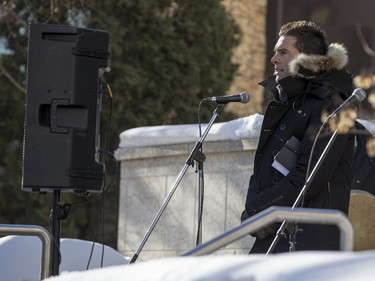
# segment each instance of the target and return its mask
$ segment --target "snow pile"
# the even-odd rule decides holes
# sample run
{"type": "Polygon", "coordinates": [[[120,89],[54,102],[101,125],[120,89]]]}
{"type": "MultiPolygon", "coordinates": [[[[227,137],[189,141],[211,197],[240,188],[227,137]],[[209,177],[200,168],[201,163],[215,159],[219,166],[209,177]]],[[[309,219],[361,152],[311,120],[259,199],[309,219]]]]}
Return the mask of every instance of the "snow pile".
{"type": "Polygon", "coordinates": [[[347,252],[300,252],[277,254],[267,256],[263,255],[237,256],[213,256],[168,258],[136,263],[130,265],[116,266],[82,272],[61,274],[60,276],[47,278],[48,281],[121,281],[125,280],[138,281],[210,281],[242,281],[247,280],[252,281],[315,281],[319,280],[336,281],[351,281],[355,280],[368,281],[374,281],[375,271],[374,263],[375,259],[375,251],[357,253],[347,252]]]}
{"type": "MultiPolygon", "coordinates": [[[[126,148],[165,145],[169,144],[188,143],[196,143],[199,139],[199,128],[198,124],[187,124],[183,125],[170,125],[150,126],[133,128],[125,131],[120,134],[120,141],[119,148],[126,148]]],[[[210,141],[214,141],[237,140],[257,138],[259,137],[263,119],[263,115],[259,114],[255,114],[246,117],[235,119],[230,121],[213,124],[205,140],[210,141]]],[[[375,134],[375,122],[372,120],[361,120],[357,120],[362,124],[373,134],[375,134]]],[[[207,124],[202,124],[202,135],[207,127],[207,124]]]]}
{"type": "MultiPolygon", "coordinates": [[[[35,281],[40,279],[42,243],[40,239],[34,236],[15,236],[11,235],[0,238],[0,281],[35,281]]],[[[95,243],[92,256],[90,261],[90,254],[93,246],[93,242],[75,239],[61,239],[60,246],[61,259],[60,272],[73,271],[86,271],[86,268],[92,269],[101,267],[102,244],[95,243]]],[[[113,249],[107,246],[104,246],[103,266],[122,265],[127,264],[129,260],[113,249]]]]}
{"type": "MultiPolygon", "coordinates": [[[[119,148],[125,148],[147,146],[151,146],[181,143],[194,143],[199,140],[199,129],[198,124],[188,124],[184,125],[170,125],[152,126],[140,127],[127,130],[120,134],[120,141],[119,148]]],[[[250,138],[255,138],[259,137],[261,126],[263,119],[263,115],[255,114],[250,116],[236,119],[231,121],[213,124],[206,138],[207,141],[238,140],[250,138]]],[[[207,124],[202,124],[202,135],[207,127],[207,124]]]]}

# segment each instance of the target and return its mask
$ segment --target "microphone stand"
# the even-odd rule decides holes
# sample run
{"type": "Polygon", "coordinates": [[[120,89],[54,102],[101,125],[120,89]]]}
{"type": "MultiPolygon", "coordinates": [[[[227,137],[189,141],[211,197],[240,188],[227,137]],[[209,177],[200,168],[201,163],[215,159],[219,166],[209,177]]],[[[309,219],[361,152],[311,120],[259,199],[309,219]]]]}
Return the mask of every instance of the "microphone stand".
{"type": "Polygon", "coordinates": [[[205,139],[215,120],[220,114],[225,104],[223,103],[218,103],[216,108],[211,119],[202,135],[196,143],[194,147],[177,177],[172,187],[153,220],[150,226],[137,249],[129,263],[130,264],[135,262],[148,239],[168,204],[178,186],[186,172],[189,166],[193,165],[193,160],[199,161],[204,158],[204,154],[199,151],[205,139]]]}
{"type": "MultiPolygon", "coordinates": [[[[315,176],[323,161],[337,136],[338,127],[334,132],[329,141],[327,145],[321,155],[314,167],[305,184],[302,188],[300,192],[291,209],[295,209],[296,207],[300,202],[304,195],[304,194],[311,183],[312,180],[315,176]]],[[[276,234],[274,239],[269,248],[266,254],[267,255],[273,251],[280,238],[281,235],[284,235],[284,231],[287,226],[286,220],[284,220],[281,225],[276,234]]],[[[296,237],[297,233],[292,233],[293,241],[290,241],[290,249],[294,251],[295,249],[296,237]]],[[[327,118],[326,122],[324,122],[322,126],[326,126],[325,125],[329,118],[327,118]]],[[[299,231],[298,227],[297,227],[292,231],[299,231]]]]}

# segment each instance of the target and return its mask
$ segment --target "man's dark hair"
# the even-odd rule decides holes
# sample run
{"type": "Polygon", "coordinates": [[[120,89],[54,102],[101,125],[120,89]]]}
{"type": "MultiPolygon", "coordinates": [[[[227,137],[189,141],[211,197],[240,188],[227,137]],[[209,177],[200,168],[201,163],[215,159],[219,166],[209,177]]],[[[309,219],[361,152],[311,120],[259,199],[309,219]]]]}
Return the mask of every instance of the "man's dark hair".
{"type": "Polygon", "coordinates": [[[296,41],[295,46],[301,53],[322,55],[326,54],[328,49],[328,45],[326,41],[326,36],[325,32],[321,27],[314,23],[309,21],[294,21],[283,25],[278,33],[279,37],[284,36],[292,36],[296,37],[296,41]]]}

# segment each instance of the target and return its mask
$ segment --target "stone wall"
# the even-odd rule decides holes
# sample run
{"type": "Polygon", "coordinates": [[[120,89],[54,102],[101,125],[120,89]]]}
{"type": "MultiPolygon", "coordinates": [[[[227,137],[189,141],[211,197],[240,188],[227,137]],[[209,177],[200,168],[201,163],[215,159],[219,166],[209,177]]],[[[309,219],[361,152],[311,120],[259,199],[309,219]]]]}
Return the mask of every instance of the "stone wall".
{"type": "MultiPolygon", "coordinates": [[[[195,143],[174,144],[143,147],[119,148],[115,153],[117,159],[121,164],[120,201],[118,231],[118,250],[126,256],[132,257],[150,228],[152,222],[167,196],[172,194],[170,201],[140,252],[139,260],[147,260],[178,255],[195,247],[196,243],[198,219],[198,175],[195,168],[185,164],[195,143]],[[175,183],[179,174],[182,175],[183,168],[188,168],[179,184],[175,183]],[[169,193],[176,186],[175,193],[169,193]]],[[[204,194],[202,228],[202,239],[203,243],[240,223],[240,215],[243,209],[249,177],[252,172],[253,160],[258,139],[245,139],[238,141],[216,141],[204,142],[203,149],[206,159],[203,164],[204,194]]],[[[247,254],[253,242],[252,237],[248,236],[219,250],[215,254],[247,254]]]]}

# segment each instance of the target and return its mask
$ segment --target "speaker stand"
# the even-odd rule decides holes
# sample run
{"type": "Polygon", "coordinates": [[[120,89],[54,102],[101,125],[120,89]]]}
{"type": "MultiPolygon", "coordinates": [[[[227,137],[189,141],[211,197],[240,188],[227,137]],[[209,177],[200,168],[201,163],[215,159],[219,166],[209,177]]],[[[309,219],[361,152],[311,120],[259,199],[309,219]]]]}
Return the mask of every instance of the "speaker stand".
{"type": "Polygon", "coordinates": [[[52,240],[51,272],[52,276],[59,275],[59,267],[61,258],[60,249],[61,227],[61,220],[66,219],[71,209],[71,205],[67,204],[61,205],[60,200],[61,190],[54,190],[53,197],[53,203],[51,211],[50,220],[52,240]]]}

